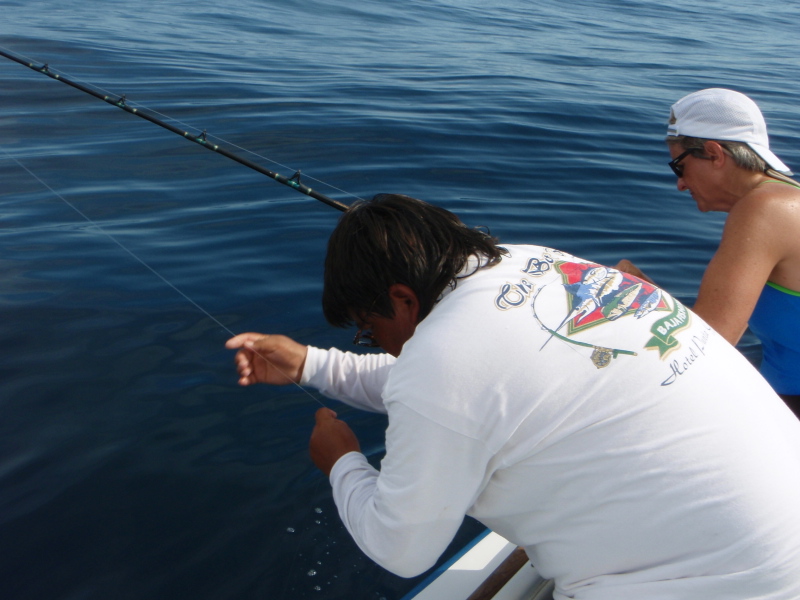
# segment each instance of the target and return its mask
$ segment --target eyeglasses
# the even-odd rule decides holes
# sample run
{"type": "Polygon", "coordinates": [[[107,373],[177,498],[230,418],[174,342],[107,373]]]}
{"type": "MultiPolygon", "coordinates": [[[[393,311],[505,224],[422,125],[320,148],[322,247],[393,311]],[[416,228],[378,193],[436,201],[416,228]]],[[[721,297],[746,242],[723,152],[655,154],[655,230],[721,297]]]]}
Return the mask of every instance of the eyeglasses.
{"type": "MultiPolygon", "coordinates": [[[[374,337],[372,331],[364,327],[360,327],[357,331],[352,342],[354,345],[366,348],[376,348],[381,346],[374,337]]],[[[373,299],[369,306],[369,309],[361,315],[367,315],[371,314],[376,302],[384,294],[381,293],[373,299]]],[[[358,322],[358,318],[354,320],[358,322]]],[[[361,320],[363,323],[363,318],[361,320]]]]}
{"type": "MultiPolygon", "coordinates": [[[[352,342],[354,345],[366,348],[377,348],[381,346],[376,339],[375,339],[371,330],[361,326],[357,331],[352,342]]],[[[376,302],[383,294],[383,292],[373,299],[369,306],[369,308],[366,312],[361,314],[367,315],[371,314],[376,302]]]]}
{"type": "Polygon", "coordinates": [[[678,178],[682,178],[684,175],[684,167],[680,164],[687,156],[691,155],[696,158],[707,160],[710,160],[711,158],[702,154],[702,148],[692,148],[685,151],[673,160],[668,163],[668,164],[674,173],[678,178]]]}
{"type": "Polygon", "coordinates": [[[366,330],[359,328],[353,340],[353,344],[362,347],[371,348],[375,348],[380,347],[380,345],[373,336],[372,331],[366,330]]]}

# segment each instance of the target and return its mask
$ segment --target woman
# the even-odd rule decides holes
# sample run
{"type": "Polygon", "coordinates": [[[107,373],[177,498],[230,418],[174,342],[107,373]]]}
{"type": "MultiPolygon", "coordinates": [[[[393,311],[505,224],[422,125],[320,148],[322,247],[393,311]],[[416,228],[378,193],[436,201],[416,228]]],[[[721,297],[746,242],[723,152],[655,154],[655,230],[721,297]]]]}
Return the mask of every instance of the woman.
{"type": "MultiPolygon", "coordinates": [[[[714,88],[689,94],[672,106],[667,142],[672,159],[669,164],[678,178],[677,186],[680,191],[689,191],[702,212],[719,211],[728,213],[720,244],[703,277],[694,311],[732,344],[736,344],[748,326],[760,339],[763,349],[761,372],[796,414],[800,417],[800,184],[785,175],[792,175],[787,166],[770,150],[765,121],[757,105],[745,95],[734,91],[714,88]]],[[[616,267],[635,275],[644,275],[626,259],[616,267]]]]}

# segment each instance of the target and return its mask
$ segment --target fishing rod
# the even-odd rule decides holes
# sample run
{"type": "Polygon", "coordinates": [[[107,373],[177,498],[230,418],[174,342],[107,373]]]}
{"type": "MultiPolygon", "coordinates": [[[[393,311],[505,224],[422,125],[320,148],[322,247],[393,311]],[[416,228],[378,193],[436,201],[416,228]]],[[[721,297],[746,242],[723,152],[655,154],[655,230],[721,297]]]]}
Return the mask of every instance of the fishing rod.
{"type": "Polygon", "coordinates": [[[39,66],[0,48],[0,55],[40,73],[70,86],[136,116],[155,124],[216,153],[220,154],[295,190],[343,212],[347,211],[349,206],[318,192],[300,182],[300,170],[290,177],[286,177],[263,167],[220,146],[209,141],[205,130],[199,135],[195,135],[181,129],[151,114],[147,111],[131,106],[127,103],[126,96],[113,97],[96,91],[78,82],[51,71],[47,63],[39,66]]]}

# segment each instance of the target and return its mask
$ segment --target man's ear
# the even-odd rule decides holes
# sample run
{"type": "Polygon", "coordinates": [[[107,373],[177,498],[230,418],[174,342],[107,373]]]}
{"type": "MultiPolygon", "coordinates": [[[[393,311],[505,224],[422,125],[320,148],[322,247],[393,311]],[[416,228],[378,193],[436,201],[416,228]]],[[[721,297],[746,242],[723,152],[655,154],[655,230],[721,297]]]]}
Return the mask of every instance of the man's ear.
{"type": "Polygon", "coordinates": [[[417,325],[420,308],[419,299],[413,290],[405,284],[396,283],[389,286],[389,297],[393,307],[395,317],[411,325],[417,325]]]}

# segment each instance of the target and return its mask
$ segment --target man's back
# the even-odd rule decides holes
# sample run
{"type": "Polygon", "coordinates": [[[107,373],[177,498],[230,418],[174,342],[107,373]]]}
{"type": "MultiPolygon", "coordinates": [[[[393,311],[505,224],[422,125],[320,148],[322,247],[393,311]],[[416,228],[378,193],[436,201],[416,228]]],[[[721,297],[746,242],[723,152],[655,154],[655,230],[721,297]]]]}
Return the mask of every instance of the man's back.
{"type": "MultiPolygon", "coordinates": [[[[427,432],[431,423],[445,435],[475,444],[475,457],[486,456],[483,470],[471,468],[476,497],[467,512],[512,541],[524,546],[543,575],[557,579],[557,594],[580,598],[800,598],[800,424],[745,359],[705,324],[669,296],[620,273],[539,247],[515,246],[501,264],[464,279],[418,327],[391,372],[384,394],[391,422],[427,432]]],[[[396,462],[424,460],[425,442],[418,434],[416,448],[393,443],[391,428],[386,440],[396,462]]],[[[438,455],[443,471],[458,464],[460,457],[438,455]]]]}

